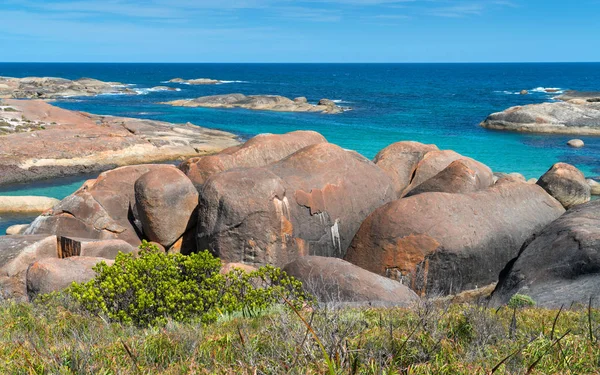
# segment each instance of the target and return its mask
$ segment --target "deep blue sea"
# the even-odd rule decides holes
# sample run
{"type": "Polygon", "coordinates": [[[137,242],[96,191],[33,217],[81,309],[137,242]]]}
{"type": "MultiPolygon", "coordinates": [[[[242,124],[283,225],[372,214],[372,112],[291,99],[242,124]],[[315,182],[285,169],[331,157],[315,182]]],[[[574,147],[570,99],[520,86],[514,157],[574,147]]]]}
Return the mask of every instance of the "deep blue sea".
{"type": "MultiPolygon", "coordinates": [[[[22,77],[29,76],[52,76],[72,79],[87,77],[129,84],[142,95],[106,95],[90,98],[69,98],[53,103],[64,108],[101,114],[147,118],[178,123],[192,122],[197,125],[229,131],[246,138],[263,132],[282,133],[300,129],[310,129],[322,133],[329,141],[357,151],[370,158],[387,145],[402,140],[411,140],[435,144],[441,149],[451,149],[487,164],[495,171],[522,173],[528,178],[541,176],[553,163],[560,161],[574,164],[588,176],[600,175],[600,137],[581,136],[587,145],[581,149],[568,148],[565,143],[573,136],[538,135],[511,133],[483,129],[478,125],[489,114],[512,106],[551,101],[554,94],[545,93],[544,88],[584,90],[600,90],[600,63],[496,64],[94,64],[0,63],[0,76],[22,77]],[[156,104],[162,101],[238,92],[245,94],[270,94],[290,97],[305,96],[311,103],[323,98],[335,100],[352,109],[339,115],[281,113],[223,109],[179,108],[156,104]],[[163,82],[176,77],[186,78],[210,78],[227,81],[223,84],[194,86],[163,82]],[[146,89],[160,85],[176,87],[181,91],[153,92],[146,89]],[[529,89],[530,95],[518,95],[521,89],[529,89]]],[[[78,188],[90,175],[64,180],[1,188],[1,195],[44,195],[62,198],[78,188]]],[[[24,218],[6,218],[0,218],[0,233],[9,223],[22,222],[24,218]]]]}

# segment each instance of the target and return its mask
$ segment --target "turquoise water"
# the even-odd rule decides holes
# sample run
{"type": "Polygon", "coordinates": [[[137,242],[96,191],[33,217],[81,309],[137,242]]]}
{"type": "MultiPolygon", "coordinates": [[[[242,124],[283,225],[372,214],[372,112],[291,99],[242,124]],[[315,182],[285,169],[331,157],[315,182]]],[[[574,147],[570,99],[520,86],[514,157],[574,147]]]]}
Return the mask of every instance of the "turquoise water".
{"type": "MultiPolygon", "coordinates": [[[[382,148],[396,141],[411,140],[436,144],[442,149],[451,149],[484,162],[496,171],[521,172],[528,178],[541,176],[554,162],[562,161],[574,164],[590,177],[600,174],[600,138],[584,136],[586,148],[573,149],[566,146],[569,136],[519,134],[487,130],[477,126],[489,114],[512,106],[551,101],[553,96],[535,88],[552,88],[586,90],[600,90],[600,63],[558,64],[4,64],[0,66],[0,75],[17,77],[32,76],[53,76],[71,78],[89,77],[130,84],[145,95],[105,95],[92,98],[71,98],[54,102],[60,107],[94,113],[147,118],[179,123],[187,122],[233,132],[245,138],[262,132],[281,133],[299,129],[315,130],[325,135],[329,141],[357,151],[370,158],[382,148]],[[353,109],[339,115],[306,114],[191,108],[177,108],[156,104],[162,101],[235,92],[250,94],[275,94],[289,97],[306,96],[311,103],[327,97],[353,109]],[[195,86],[162,83],[174,77],[191,78],[213,78],[232,82],[219,85],[195,86]],[[159,85],[166,85],[182,89],[176,92],[151,92],[144,90],[159,85]],[[530,90],[531,95],[522,96],[517,94],[522,89],[530,90]]],[[[39,194],[61,198],[75,190],[87,178],[77,178],[64,183],[54,181],[46,185],[16,186],[0,192],[5,195],[39,194]]]]}

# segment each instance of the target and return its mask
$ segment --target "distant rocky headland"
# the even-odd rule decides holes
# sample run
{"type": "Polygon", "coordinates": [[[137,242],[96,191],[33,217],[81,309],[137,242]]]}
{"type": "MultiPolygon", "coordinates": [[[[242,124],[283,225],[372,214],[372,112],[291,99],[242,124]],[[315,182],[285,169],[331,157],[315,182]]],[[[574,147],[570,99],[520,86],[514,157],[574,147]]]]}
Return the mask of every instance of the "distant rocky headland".
{"type": "Polygon", "coordinates": [[[199,127],[192,124],[177,125],[169,123],[149,120],[96,115],[66,110],[53,106],[42,100],[25,100],[5,99],[0,101],[0,185],[36,180],[54,177],[101,171],[124,165],[174,160],[216,152],[228,147],[238,144],[236,136],[230,133],[199,127]]]}
{"type": "Polygon", "coordinates": [[[125,94],[136,95],[137,92],[118,82],[105,82],[90,78],[82,78],[75,80],[51,77],[30,77],[22,78],[0,77],[0,98],[31,99],[51,99],[76,96],[93,96],[103,94],[125,94]]]}
{"type": "Polygon", "coordinates": [[[315,105],[309,103],[305,97],[299,97],[292,100],[283,96],[271,95],[251,95],[247,96],[239,93],[231,94],[207,96],[192,99],[178,100],[161,103],[174,106],[189,107],[224,108],[241,108],[253,110],[258,110],[284,112],[316,112],[328,114],[338,114],[343,112],[343,108],[337,105],[333,101],[326,99],[322,99],[315,105]]]}
{"type": "Polygon", "coordinates": [[[174,78],[168,81],[168,82],[172,83],[176,83],[194,85],[206,85],[219,84],[224,82],[222,81],[208,78],[186,79],[178,78],[174,78]]]}
{"type": "Polygon", "coordinates": [[[600,135],[600,92],[586,92],[568,91],[556,98],[558,102],[543,103],[512,107],[501,112],[491,114],[481,123],[482,127],[490,129],[538,133],[572,134],[591,135],[600,135]]]}

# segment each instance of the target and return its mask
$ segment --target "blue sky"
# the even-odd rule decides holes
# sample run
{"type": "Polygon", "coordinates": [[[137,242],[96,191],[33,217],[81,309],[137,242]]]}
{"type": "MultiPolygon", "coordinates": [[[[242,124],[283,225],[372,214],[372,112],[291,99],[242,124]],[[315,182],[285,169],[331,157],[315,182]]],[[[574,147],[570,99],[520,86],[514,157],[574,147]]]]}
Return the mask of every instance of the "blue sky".
{"type": "Polygon", "coordinates": [[[0,61],[145,62],[511,62],[534,61],[600,61],[600,0],[304,0],[0,0],[0,61]]]}

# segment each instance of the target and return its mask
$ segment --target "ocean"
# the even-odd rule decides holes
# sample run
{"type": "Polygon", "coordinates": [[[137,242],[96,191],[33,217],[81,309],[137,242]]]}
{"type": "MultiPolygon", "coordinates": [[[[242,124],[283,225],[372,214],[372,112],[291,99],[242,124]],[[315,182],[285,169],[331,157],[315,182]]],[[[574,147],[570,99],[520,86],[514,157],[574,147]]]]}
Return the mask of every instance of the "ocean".
{"type": "MultiPolygon", "coordinates": [[[[104,95],[88,98],[68,98],[52,103],[63,108],[99,114],[145,118],[180,123],[190,122],[201,126],[229,131],[245,139],[260,133],[281,133],[302,129],[319,131],[331,142],[371,158],[381,149],[394,142],[408,140],[435,144],[441,149],[451,149],[485,163],[495,171],[523,173],[527,178],[539,177],[555,163],[560,161],[573,164],[590,177],[600,175],[600,137],[581,136],[586,145],[581,149],[570,148],[565,143],[574,136],[522,134],[482,129],[478,124],[490,114],[512,106],[552,101],[556,93],[547,93],[544,89],[600,91],[600,63],[428,64],[165,64],[21,63],[0,63],[0,76],[20,77],[31,76],[51,76],[73,79],[85,77],[128,84],[141,95],[104,95]],[[313,104],[323,97],[351,109],[339,115],[264,112],[235,109],[180,108],[157,104],[163,101],[227,93],[283,95],[292,98],[304,95],[313,104]],[[194,86],[164,82],[177,77],[185,78],[210,78],[226,81],[222,84],[194,86]],[[176,87],[181,91],[152,91],[147,89],[161,85],[176,87]],[[530,95],[518,95],[521,89],[529,90],[530,95]]],[[[41,195],[63,198],[78,188],[83,181],[94,176],[81,176],[72,178],[0,188],[0,195],[41,195]]],[[[30,218],[1,217],[0,232],[12,223],[25,222],[30,218]]]]}

